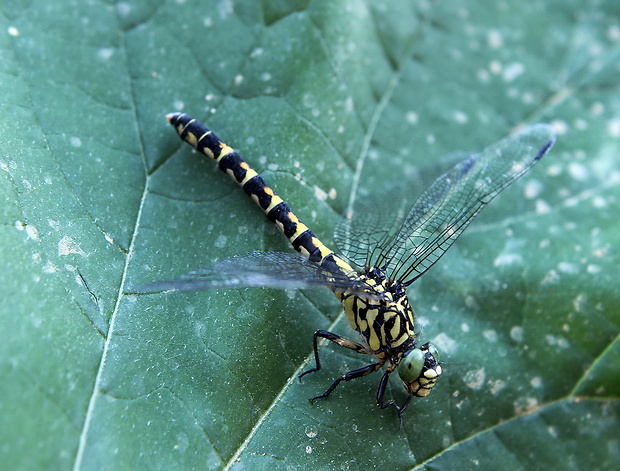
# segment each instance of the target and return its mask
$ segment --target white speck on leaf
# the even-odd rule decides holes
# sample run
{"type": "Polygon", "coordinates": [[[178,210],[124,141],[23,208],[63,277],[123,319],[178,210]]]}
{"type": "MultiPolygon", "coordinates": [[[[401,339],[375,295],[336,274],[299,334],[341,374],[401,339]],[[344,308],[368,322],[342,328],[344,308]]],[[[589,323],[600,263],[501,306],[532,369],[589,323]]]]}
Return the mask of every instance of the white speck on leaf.
{"type": "Polygon", "coordinates": [[[25,228],[28,238],[32,240],[38,240],[39,238],[38,231],[35,226],[31,225],[27,225],[25,228]]]}
{"type": "Polygon", "coordinates": [[[515,326],[511,328],[510,332],[510,336],[514,341],[519,343],[523,341],[523,335],[524,331],[522,326],[515,326]]]}
{"type": "Polygon", "coordinates": [[[550,346],[557,346],[563,349],[564,349],[568,348],[569,344],[569,343],[564,337],[552,335],[553,334],[546,334],[545,338],[547,342],[550,346]]]}
{"type": "Polygon", "coordinates": [[[596,196],[592,199],[592,203],[595,208],[603,208],[607,206],[607,200],[604,198],[600,196],[596,196]]]}
{"type": "Polygon", "coordinates": [[[109,60],[114,54],[115,50],[112,48],[100,48],[97,53],[98,56],[103,60],[109,60]]]}
{"type": "Polygon", "coordinates": [[[576,264],[569,262],[561,262],[558,264],[558,268],[559,272],[564,273],[571,274],[575,274],[579,273],[579,268],[576,264]]]}
{"type": "Polygon", "coordinates": [[[489,63],[489,70],[493,75],[497,75],[502,72],[502,67],[499,61],[493,61],[489,63]]]}
{"type": "Polygon", "coordinates": [[[547,174],[550,176],[557,176],[561,174],[562,172],[562,167],[559,165],[550,165],[547,169],[547,174]]]}
{"type": "Polygon", "coordinates": [[[432,341],[440,351],[450,353],[455,353],[457,348],[457,342],[446,334],[442,333],[434,337],[432,341]]]}
{"type": "Polygon", "coordinates": [[[453,114],[453,116],[456,122],[460,124],[464,124],[468,122],[469,118],[466,113],[463,112],[459,110],[455,110],[453,114]]]}
{"type": "Polygon", "coordinates": [[[505,266],[510,265],[521,264],[523,260],[522,256],[520,254],[512,253],[503,253],[496,257],[493,263],[494,267],[505,266]]]}
{"type": "Polygon", "coordinates": [[[616,118],[611,120],[610,120],[607,127],[608,129],[609,134],[613,137],[620,137],[620,119],[616,118]]]}
{"type": "Polygon", "coordinates": [[[535,179],[531,179],[526,183],[524,191],[524,195],[526,199],[532,199],[537,197],[543,191],[544,185],[540,181],[535,179]]]}
{"type": "Polygon", "coordinates": [[[216,239],[214,243],[214,246],[218,248],[223,248],[226,246],[227,242],[227,237],[224,235],[219,235],[216,239]]]}
{"type": "Polygon", "coordinates": [[[605,106],[601,103],[600,102],[596,102],[590,107],[589,111],[591,115],[596,117],[597,116],[601,115],[605,110],[605,106]]]}
{"type": "Polygon", "coordinates": [[[314,190],[315,196],[318,200],[323,201],[325,201],[326,200],[328,195],[327,194],[325,191],[320,188],[316,186],[314,186],[314,190]]]}
{"type": "Polygon", "coordinates": [[[80,138],[76,136],[71,136],[69,139],[70,145],[74,147],[78,148],[82,146],[82,142],[80,138]]]}
{"type": "Polygon", "coordinates": [[[558,272],[552,269],[545,276],[541,282],[542,285],[556,284],[560,279],[558,272]]]}
{"type": "Polygon", "coordinates": [[[516,62],[510,64],[504,68],[503,73],[503,77],[505,81],[510,82],[514,81],[518,77],[524,73],[525,69],[524,64],[516,62]]]}
{"type": "Polygon", "coordinates": [[[565,134],[568,130],[568,126],[565,121],[558,120],[556,120],[552,122],[552,126],[553,126],[557,134],[561,135],[565,134]]]}
{"type": "Polygon", "coordinates": [[[492,395],[496,396],[506,387],[506,383],[502,380],[497,380],[493,382],[492,382],[490,387],[490,391],[492,395]]]}
{"type": "Polygon", "coordinates": [[[45,273],[52,274],[50,273],[55,273],[59,271],[58,269],[53,262],[49,261],[43,266],[42,271],[45,273]]]}
{"type": "Polygon", "coordinates": [[[490,342],[497,342],[498,338],[498,336],[497,332],[493,329],[488,329],[484,331],[483,330],[483,334],[484,338],[490,342]]]}
{"type": "Polygon", "coordinates": [[[119,2],[116,7],[118,12],[119,16],[128,16],[132,9],[130,4],[126,2],[119,2]]]}
{"type": "Polygon", "coordinates": [[[410,111],[411,112],[407,112],[405,116],[406,120],[409,124],[417,124],[418,122],[418,116],[416,112],[410,111]]]}
{"type": "Polygon", "coordinates": [[[585,307],[587,299],[586,295],[582,293],[583,294],[579,294],[575,299],[574,298],[572,303],[574,308],[576,312],[583,312],[586,310],[585,307]]]}
{"type": "Polygon", "coordinates": [[[503,38],[501,32],[495,29],[492,29],[488,31],[487,36],[487,42],[489,46],[493,49],[497,49],[503,46],[503,38]]]}
{"type": "Polygon", "coordinates": [[[571,177],[579,181],[584,181],[588,178],[589,174],[587,167],[580,163],[575,162],[571,162],[568,167],[568,171],[571,177]]]}
{"type": "Polygon", "coordinates": [[[174,445],[175,452],[176,451],[184,452],[188,449],[189,445],[189,440],[188,436],[184,433],[178,433],[176,436],[176,442],[174,445]]]}
{"type": "Polygon", "coordinates": [[[58,244],[58,256],[65,256],[71,254],[77,254],[86,257],[86,253],[82,250],[79,244],[71,237],[66,235],[61,238],[58,244]]]}
{"type": "Polygon", "coordinates": [[[493,261],[495,267],[519,264],[523,264],[523,257],[520,252],[524,245],[524,241],[515,239],[508,239],[505,243],[505,245],[500,254],[495,258],[494,263],[493,261]]]}
{"type": "Polygon", "coordinates": [[[465,384],[471,389],[475,390],[479,390],[483,387],[486,375],[484,368],[480,368],[480,369],[469,371],[465,374],[463,379],[465,384]]]}
{"type": "Polygon", "coordinates": [[[550,212],[552,208],[551,207],[545,200],[540,199],[536,201],[535,208],[536,213],[540,215],[541,214],[546,214],[550,212]]]}

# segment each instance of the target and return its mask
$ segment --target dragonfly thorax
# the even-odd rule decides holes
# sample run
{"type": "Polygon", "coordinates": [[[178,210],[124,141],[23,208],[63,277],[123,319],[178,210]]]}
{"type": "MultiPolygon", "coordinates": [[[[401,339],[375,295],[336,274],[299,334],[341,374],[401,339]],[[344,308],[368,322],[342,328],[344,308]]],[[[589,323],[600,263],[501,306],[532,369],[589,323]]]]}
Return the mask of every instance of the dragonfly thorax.
{"type": "Polygon", "coordinates": [[[359,332],[369,349],[374,353],[388,358],[409,350],[414,343],[415,336],[414,327],[414,314],[404,288],[400,283],[391,280],[378,268],[370,268],[364,275],[360,275],[365,284],[372,288],[373,296],[366,297],[362,295],[349,294],[344,296],[342,300],[347,316],[352,327],[359,332]]]}
{"type": "Polygon", "coordinates": [[[365,283],[373,288],[374,293],[382,295],[382,297],[366,297],[359,295],[346,295],[342,301],[349,320],[354,329],[359,332],[368,349],[377,356],[381,363],[387,362],[389,372],[397,370],[407,393],[413,396],[422,397],[429,394],[442,372],[437,349],[432,344],[427,343],[419,347],[416,344],[414,313],[407,296],[405,287],[399,281],[393,281],[385,275],[384,271],[376,267],[372,267],[366,270],[365,283]]]}

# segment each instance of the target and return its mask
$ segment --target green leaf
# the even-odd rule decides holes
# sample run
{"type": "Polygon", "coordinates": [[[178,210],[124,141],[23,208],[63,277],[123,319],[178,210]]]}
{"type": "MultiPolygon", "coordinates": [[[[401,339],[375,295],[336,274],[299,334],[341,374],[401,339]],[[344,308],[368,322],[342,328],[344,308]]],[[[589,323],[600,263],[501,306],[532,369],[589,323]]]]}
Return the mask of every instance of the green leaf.
{"type": "MultiPolygon", "coordinates": [[[[619,313],[620,176],[620,36],[617,1],[450,2],[362,1],[224,1],[34,2],[2,5],[0,156],[2,207],[0,293],[0,460],[7,469],[498,469],[611,469],[618,461],[620,370],[619,313]],[[311,405],[307,399],[324,391],[338,375],[370,361],[332,346],[323,346],[324,369],[297,382],[296,376],[312,363],[311,333],[320,327],[353,337],[337,301],[326,289],[295,292],[258,289],[128,296],[129,286],[173,277],[225,257],[255,250],[289,250],[287,242],[233,183],[179,140],[162,116],[177,109],[196,115],[246,158],[329,246],[335,220],[351,199],[421,173],[424,187],[454,160],[450,153],[479,150],[520,126],[539,121],[554,123],[560,137],[552,152],[525,177],[492,203],[443,259],[410,289],[422,337],[440,347],[445,373],[430,397],[412,402],[400,431],[394,411],[374,406],[378,374],[343,384],[327,399],[311,405]]],[[[402,401],[403,391],[394,381],[388,395],[402,401]]]]}

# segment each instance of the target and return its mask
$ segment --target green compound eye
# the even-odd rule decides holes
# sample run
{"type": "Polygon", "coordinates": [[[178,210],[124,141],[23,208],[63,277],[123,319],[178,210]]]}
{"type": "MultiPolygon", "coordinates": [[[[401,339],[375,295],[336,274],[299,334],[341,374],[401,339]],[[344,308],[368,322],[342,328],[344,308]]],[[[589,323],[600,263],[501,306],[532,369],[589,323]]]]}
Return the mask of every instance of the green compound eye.
{"type": "Polygon", "coordinates": [[[425,354],[420,348],[416,348],[403,358],[398,367],[398,373],[400,377],[404,382],[409,383],[416,381],[420,377],[425,361],[425,354]]]}

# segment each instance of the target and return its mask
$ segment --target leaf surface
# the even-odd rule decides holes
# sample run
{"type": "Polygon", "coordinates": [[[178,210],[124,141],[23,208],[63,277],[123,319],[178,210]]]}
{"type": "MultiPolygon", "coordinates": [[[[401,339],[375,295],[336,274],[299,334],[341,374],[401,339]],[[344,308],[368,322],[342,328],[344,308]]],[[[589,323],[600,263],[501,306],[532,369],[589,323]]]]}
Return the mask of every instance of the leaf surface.
{"type": "MultiPolygon", "coordinates": [[[[0,458],[9,469],[498,469],[611,469],[618,460],[620,369],[619,302],[620,101],[618,8],[615,1],[496,3],[477,1],[461,7],[440,2],[353,1],[42,2],[2,5],[0,132],[1,256],[0,287],[0,458]],[[353,200],[407,177],[418,194],[462,152],[477,152],[522,125],[551,122],[559,133],[557,145],[543,161],[490,205],[442,260],[409,289],[423,337],[440,347],[445,374],[431,396],[411,404],[400,432],[394,412],[375,407],[376,375],[341,385],[328,399],[311,405],[307,399],[324,391],[337,376],[369,361],[331,346],[323,346],[324,369],[299,383],[295,377],[310,365],[312,332],[321,327],[353,338],[334,296],[325,290],[285,291],[251,289],[138,296],[128,294],[130,286],[170,278],[232,255],[259,250],[288,251],[287,243],[234,184],[177,138],[162,116],[177,109],[193,114],[242,154],[330,247],[335,221],[353,200]]],[[[394,382],[387,394],[403,399],[401,388],[394,382]]]]}

